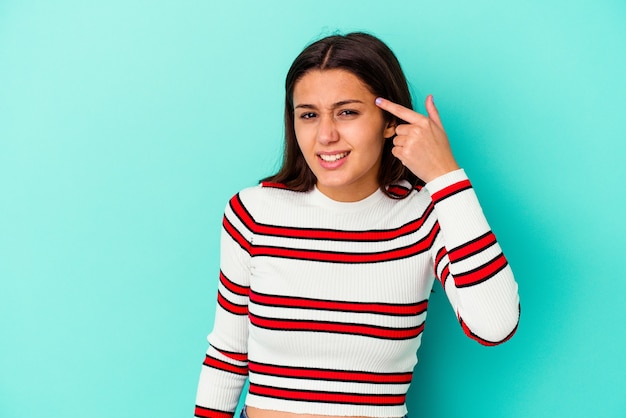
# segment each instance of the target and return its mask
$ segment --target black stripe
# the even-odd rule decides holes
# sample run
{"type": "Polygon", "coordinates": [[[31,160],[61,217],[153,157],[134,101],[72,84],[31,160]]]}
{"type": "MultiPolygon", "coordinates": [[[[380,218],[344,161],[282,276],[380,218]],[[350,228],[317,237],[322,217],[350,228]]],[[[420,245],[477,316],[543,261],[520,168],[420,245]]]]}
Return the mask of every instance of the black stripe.
{"type": "Polygon", "coordinates": [[[381,242],[394,240],[414,233],[422,229],[421,227],[410,227],[407,232],[401,234],[395,235],[383,240],[375,238],[368,238],[367,234],[374,234],[398,231],[413,224],[422,223],[422,226],[427,222],[429,216],[433,213],[434,205],[432,202],[428,205],[420,216],[404,224],[394,228],[386,229],[352,230],[340,230],[328,228],[313,228],[282,226],[263,223],[258,222],[247,209],[240,198],[239,194],[233,197],[229,203],[231,210],[242,224],[255,235],[264,236],[270,236],[294,239],[311,240],[328,241],[329,238],[309,236],[298,237],[289,235],[289,230],[296,230],[304,233],[309,232],[330,233],[340,233],[363,235],[360,239],[332,238],[333,241],[352,242],[381,242]],[[234,208],[232,203],[235,198],[244,212],[252,221],[254,225],[248,225],[234,208]],[[259,227],[264,227],[286,232],[280,233],[267,233],[259,231],[259,227]]]}
{"type": "Polygon", "coordinates": [[[434,202],[435,203],[439,203],[446,199],[464,191],[469,190],[467,189],[472,189],[472,185],[471,184],[467,186],[445,195],[434,202]]]}
{"type": "Polygon", "coordinates": [[[316,250],[302,249],[290,247],[268,246],[258,246],[252,245],[251,251],[251,255],[255,257],[268,257],[281,258],[295,260],[301,260],[309,262],[318,262],[342,264],[373,264],[406,259],[430,251],[440,231],[436,222],[429,232],[418,241],[405,246],[393,248],[388,250],[365,253],[356,253],[340,252],[316,250]],[[308,257],[298,257],[287,255],[270,254],[270,250],[283,250],[287,252],[294,252],[305,253],[316,255],[316,258],[308,257]],[[341,256],[347,256],[351,258],[362,256],[365,258],[385,254],[389,257],[372,261],[368,260],[364,261],[351,261],[341,258],[341,256]],[[419,246],[429,240],[433,241],[428,245],[418,251],[411,252],[407,255],[399,255],[398,253],[404,250],[419,246]],[[336,260],[328,259],[323,259],[324,255],[340,256],[336,260]],[[260,253],[259,249],[267,249],[265,253],[260,253]],[[433,232],[436,227],[437,231],[433,232]]]}
{"type": "Polygon", "coordinates": [[[478,248],[478,249],[459,258],[454,257],[454,253],[463,249],[481,240],[489,235],[493,235],[491,229],[484,234],[461,245],[449,251],[448,250],[448,255],[452,254],[452,255],[455,260],[454,262],[462,261],[491,247],[497,243],[495,236],[492,242],[488,245],[484,247],[478,248]]]}
{"type": "Polygon", "coordinates": [[[365,305],[372,304],[393,307],[400,307],[402,308],[414,306],[418,309],[418,305],[425,304],[425,308],[421,308],[415,313],[409,313],[405,314],[399,313],[382,312],[374,310],[361,310],[357,311],[349,310],[334,310],[321,307],[307,306],[288,306],[265,303],[261,303],[254,299],[254,295],[273,297],[284,297],[252,291],[251,290],[250,299],[254,305],[290,309],[315,310],[333,312],[344,312],[352,314],[374,314],[383,316],[404,317],[409,317],[418,316],[426,312],[427,312],[427,299],[419,302],[404,304],[385,303],[373,302],[361,302],[319,299],[290,296],[287,297],[292,300],[324,302],[333,303],[345,303],[359,305],[365,305]]]}
{"type": "Polygon", "coordinates": [[[376,325],[344,322],[320,321],[312,319],[308,320],[300,320],[288,318],[269,318],[249,313],[251,324],[258,328],[276,331],[299,332],[329,333],[350,336],[356,335],[361,336],[391,341],[395,341],[410,340],[417,337],[423,333],[423,329],[415,334],[405,337],[383,336],[375,335],[371,333],[359,332],[346,332],[327,328],[327,329],[308,328],[304,329],[278,328],[273,328],[262,326],[254,322],[255,318],[262,320],[275,321],[293,323],[299,323],[310,322],[321,325],[336,326],[348,326],[363,327],[392,332],[408,332],[412,333],[420,328],[424,325],[424,321],[415,326],[403,328],[385,327],[376,325]]]}
{"type": "MultiPolygon", "coordinates": [[[[470,283],[461,285],[457,285],[455,284],[457,288],[464,288],[473,286],[481,283],[493,277],[501,271],[508,266],[508,262],[505,258],[505,263],[496,270],[490,274],[481,278],[480,280],[474,281],[470,283]]],[[[470,275],[487,266],[494,263],[501,257],[503,257],[503,253],[501,253],[491,260],[476,268],[466,272],[459,274],[453,276],[459,278],[470,275]]]]}
{"type": "Polygon", "coordinates": [[[254,365],[257,364],[263,366],[279,367],[285,369],[293,369],[297,370],[304,369],[308,371],[318,371],[326,373],[341,373],[352,372],[347,370],[339,370],[316,368],[285,366],[279,366],[271,364],[250,361],[249,366],[250,372],[257,375],[262,375],[279,377],[289,379],[312,380],[335,381],[349,383],[363,383],[385,385],[407,384],[412,382],[412,372],[386,373],[380,373],[353,371],[356,373],[374,376],[384,376],[406,374],[410,375],[407,378],[392,382],[386,382],[374,381],[375,378],[369,379],[352,379],[348,380],[332,379],[326,376],[318,378],[308,377],[293,375],[287,375],[276,373],[272,373],[262,372],[254,370],[254,365]]]}
{"type": "Polygon", "coordinates": [[[404,402],[380,404],[376,399],[388,397],[405,397],[405,393],[391,394],[370,394],[341,392],[326,392],[310,390],[304,390],[288,388],[283,388],[265,385],[251,384],[249,392],[254,395],[268,398],[289,400],[298,402],[327,403],[341,403],[357,405],[391,406],[404,405],[404,402]],[[356,396],[361,397],[364,399],[372,399],[368,402],[355,402],[351,403],[340,400],[324,399],[323,401],[312,399],[313,400],[288,397],[282,397],[260,394],[254,390],[256,386],[261,387],[270,388],[287,392],[302,392],[314,394],[322,394],[346,396],[356,396]]]}

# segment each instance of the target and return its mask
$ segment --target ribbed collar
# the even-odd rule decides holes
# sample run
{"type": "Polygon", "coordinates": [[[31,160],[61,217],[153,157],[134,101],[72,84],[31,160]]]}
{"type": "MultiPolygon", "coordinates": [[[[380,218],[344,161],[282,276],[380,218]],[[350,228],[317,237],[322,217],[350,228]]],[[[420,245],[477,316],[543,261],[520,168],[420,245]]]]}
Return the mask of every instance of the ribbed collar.
{"type": "Polygon", "coordinates": [[[324,194],[315,186],[310,193],[311,200],[314,205],[334,210],[345,212],[357,212],[371,207],[379,202],[383,199],[387,198],[383,192],[379,189],[378,189],[370,195],[361,200],[353,202],[343,202],[334,200],[324,194]]]}

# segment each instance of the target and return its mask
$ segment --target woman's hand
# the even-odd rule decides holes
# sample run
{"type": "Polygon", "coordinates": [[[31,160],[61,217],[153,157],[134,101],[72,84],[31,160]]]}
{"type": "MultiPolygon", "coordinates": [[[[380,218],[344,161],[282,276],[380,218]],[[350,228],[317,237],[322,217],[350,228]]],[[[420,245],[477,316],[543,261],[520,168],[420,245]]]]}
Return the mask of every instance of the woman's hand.
{"type": "Polygon", "coordinates": [[[394,146],[392,152],[408,169],[425,182],[429,182],[438,177],[459,168],[450,148],[449,142],[433,100],[432,95],[428,95],[425,103],[428,117],[398,104],[382,98],[377,98],[376,103],[380,108],[407,122],[396,127],[396,136],[393,140],[394,146]]]}

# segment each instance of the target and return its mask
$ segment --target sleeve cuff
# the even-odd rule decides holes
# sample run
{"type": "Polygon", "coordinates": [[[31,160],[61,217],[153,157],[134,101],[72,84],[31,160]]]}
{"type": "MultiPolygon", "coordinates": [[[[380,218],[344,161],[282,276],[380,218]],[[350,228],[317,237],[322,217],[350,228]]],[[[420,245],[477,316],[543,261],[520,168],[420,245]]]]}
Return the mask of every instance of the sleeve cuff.
{"type": "Polygon", "coordinates": [[[432,180],[424,185],[431,194],[438,192],[446,187],[456,183],[460,181],[467,180],[468,178],[463,168],[455,170],[438,177],[432,180]]]}

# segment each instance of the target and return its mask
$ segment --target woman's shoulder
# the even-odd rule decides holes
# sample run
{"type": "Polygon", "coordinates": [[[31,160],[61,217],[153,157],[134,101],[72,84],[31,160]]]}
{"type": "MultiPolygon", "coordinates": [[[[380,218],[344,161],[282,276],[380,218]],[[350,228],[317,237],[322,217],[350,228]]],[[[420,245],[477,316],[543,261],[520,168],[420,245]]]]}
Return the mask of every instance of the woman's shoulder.
{"type": "Polygon", "coordinates": [[[304,192],[300,192],[292,190],[283,184],[282,183],[264,182],[258,183],[260,184],[242,189],[236,196],[240,196],[240,198],[248,200],[250,199],[254,200],[259,199],[275,199],[284,196],[292,198],[295,196],[307,194],[304,192]]]}
{"type": "Polygon", "coordinates": [[[310,193],[294,191],[287,188],[280,184],[264,183],[242,189],[231,198],[227,205],[225,213],[226,217],[235,217],[242,220],[248,220],[250,224],[274,224],[287,222],[295,215],[298,219],[302,217],[302,209],[306,209],[309,205],[307,203],[310,193]]]}
{"type": "Polygon", "coordinates": [[[231,202],[238,202],[242,205],[251,210],[267,207],[275,207],[283,205],[293,205],[306,198],[308,192],[301,192],[292,190],[284,185],[279,183],[262,182],[257,185],[249,187],[243,189],[231,198],[231,202]]]}

